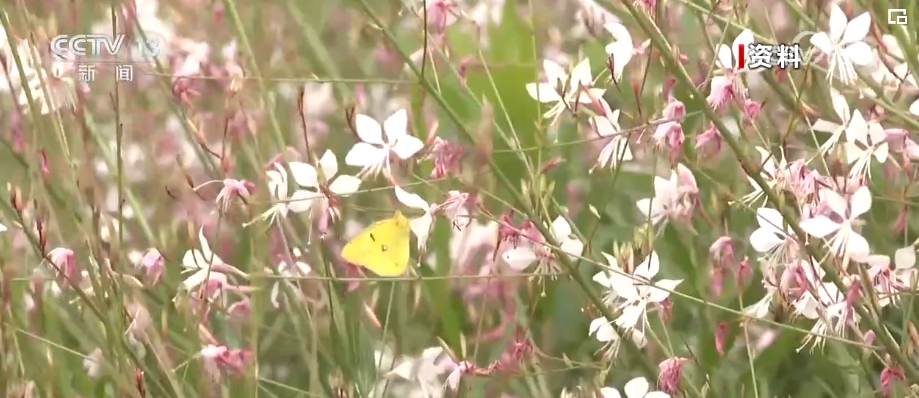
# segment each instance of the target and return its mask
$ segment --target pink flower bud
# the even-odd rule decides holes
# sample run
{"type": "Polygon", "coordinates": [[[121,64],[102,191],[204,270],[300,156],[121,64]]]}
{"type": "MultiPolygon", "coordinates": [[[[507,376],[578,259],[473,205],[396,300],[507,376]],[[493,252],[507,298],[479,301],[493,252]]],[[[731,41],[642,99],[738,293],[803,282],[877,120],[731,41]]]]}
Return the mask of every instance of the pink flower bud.
{"type": "Polygon", "coordinates": [[[163,255],[155,248],[151,248],[146,251],[139,262],[139,266],[143,268],[147,277],[151,280],[151,285],[156,285],[163,271],[165,262],[163,255]]]}
{"type": "Polygon", "coordinates": [[[659,365],[659,373],[657,381],[657,387],[663,392],[672,396],[678,394],[682,370],[683,365],[690,361],[686,358],[674,357],[662,361],[659,365]]]}
{"type": "Polygon", "coordinates": [[[716,350],[719,355],[724,355],[725,341],[731,328],[728,323],[722,320],[717,326],[715,332],[715,342],[716,350]]]}
{"type": "Polygon", "coordinates": [[[883,369],[880,374],[880,381],[882,393],[884,397],[890,397],[891,387],[892,383],[896,381],[900,381],[901,382],[905,381],[905,376],[902,370],[896,367],[889,365],[883,369]]]}
{"type": "Polygon", "coordinates": [[[663,111],[663,116],[666,120],[673,121],[681,121],[685,116],[686,111],[685,106],[683,103],[677,100],[671,100],[667,105],[663,111]]]}
{"type": "Polygon", "coordinates": [[[696,138],[696,143],[695,148],[699,155],[705,157],[713,157],[721,152],[723,139],[720,133],[714,125],[712,125],[696,138]]]}
{"type": "Polygon", "coordinates": [[[74,279],[79,278],[80,274],[77,270],[75,253],[70,249],[59,247],[52,250],[48,255],[49,260],[54,266],[59,273],[58,275],[62,278],[64,283],[68,283],[72,281],[76,284],[78,281],[74,279]]]}
{"type": "Polygon", "coordinates": [[[714,266],[717,267],[732,267],[735,260],[735,255],[732,238],[728,236],[722,236],[715,241],[709,248],[710,257],[714,266]]]}
{"type": "Polygon", "coordinates": [[[760,114],[762,110],[762,104],[758,102],[748,99],[746,99],[744,103],[743,109],[743,113],[745,117],[744,123],[750,123],[757,118],[760,114]]]}

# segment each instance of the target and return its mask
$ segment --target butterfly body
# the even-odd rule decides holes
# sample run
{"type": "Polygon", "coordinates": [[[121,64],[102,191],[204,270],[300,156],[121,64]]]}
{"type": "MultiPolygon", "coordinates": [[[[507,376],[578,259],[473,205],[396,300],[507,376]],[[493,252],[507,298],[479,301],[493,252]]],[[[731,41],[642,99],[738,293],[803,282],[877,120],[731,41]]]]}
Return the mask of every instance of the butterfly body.
{"type": "Polygon", "coordinates": [[[366,268],[379,276],[388,277],[402,276],[408,265],[410,257],[410,231],[409,220],[397,210],[394,215],[390,218],[379,221],[371,225],[349,241],[343,248],[341,252],[342,258],[351,263],[366,268]]]}

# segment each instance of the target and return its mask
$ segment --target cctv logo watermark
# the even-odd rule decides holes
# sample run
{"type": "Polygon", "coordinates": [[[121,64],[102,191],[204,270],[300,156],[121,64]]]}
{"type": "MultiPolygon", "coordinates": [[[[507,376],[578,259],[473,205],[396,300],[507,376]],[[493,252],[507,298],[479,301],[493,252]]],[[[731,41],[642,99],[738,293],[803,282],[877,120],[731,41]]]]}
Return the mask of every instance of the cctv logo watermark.
{"type": "Polygon", "coordinates": [[[152,62],[159,54],[161,49],[166,43],[165,39],[157,35],[148,33],[145,38],[138,37],[134,39],[129,39],[124,35],[87,34],[75,35],[60,35],[53,38],[50,42],[50,50],[52,58],[56,61],[66,61],[76,59],[92,61],[104,61],[117,60],[117,57],[122,56],[133,62],[152,62]]]}

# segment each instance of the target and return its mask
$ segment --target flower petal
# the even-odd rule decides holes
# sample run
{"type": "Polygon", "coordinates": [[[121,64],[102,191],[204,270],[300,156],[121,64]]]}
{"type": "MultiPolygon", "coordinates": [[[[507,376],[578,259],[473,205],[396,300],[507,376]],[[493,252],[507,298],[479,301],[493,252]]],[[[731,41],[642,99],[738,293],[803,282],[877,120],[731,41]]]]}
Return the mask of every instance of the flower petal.
{"type": "Polygon", "coordinates": [[[359,142],[353,146],[346,156],[345,162],[347,165],[361,167],[367,167],[381,163],[385,158],[387,154],[386,150],[364,142],[359,142]]]}
{"type": "Polygon", "coordinates": [[[867,186],[861,186],[853,195],[851,201],[851,213],[850,218],[853,219],[858,217],[866,213],[870,210],[872,203],[872,199],[870,191],[867,186]]]}
{"type": "Polygon", "coordinates": [[[678,285],[683,281],[681,280],[663,279],[654,283],[649,292],[650,292],[648,301],[655,303],[660,303],[669,297],[671,291],[674,291],[678,285]]]}
{"type": "Polygon", "coordinates": [[[874,55],[873,51],[869,45],[863,41],[859,41],[846,46],[842,51],[845,57],[854,64],[860,66],[865,66],[869,65],[877,59],[874,55]]]}
{"type": "Polygon", "coordinates": [[[382,145],[383,143],[382,132],[382,126],[377,121],[370,117],[362,114],[357,114],[355,117],[355,130],[361,140],[367,143],[382,145]]]}
{"type": "Polygon", "coordinates": [[[423,142],[414,136],[404,135],[397,140],[393,146],[392,149],[400,159],[408,159],[420,151],[424,146],[423,142]]]}
{"type": "Polygon", "coordinates": [[[431,227],[434,221],[433,216],[429,213],[425,213],[423,216],[411,219],[409,223],[410,228],[415,235],[418,241],[418,245],[420,248],[424,248],[430,232],[431,227]]]}
{"type": "Polygon", "coordinates": [[[407,134],[408,122],[406,109],[400,109],[386,119],[383,124],[383,129],[387,139],[387,142],[391,143],[395,142],[407,134]]]}
{"type": "Polygon", "coordinates": [[[619,391],[614,388],[608,387],[604,387],[600,389],[600,393],[602,397],[603,398],[621,398],[619,391]]]}
{"type": "Polygon", "coordinates": [[[592,86],[593,80],[589,58],[585,58],[577,64],[570,74],[570,88],[571,92],[577,91],[582,86],[592,86]]]}
{"type": "Polygon", "coordinates": [[[359,189],[361,182],[359,178],[349,175],[339,175],[329,186],[329,190],[333,193],[340,196],[346,196],[354,193],[359,189]]]}
{"type": "Polygon", "coordinates": [[[840,225],[834,222],[827,217],[822,215],[802,221],[800,224],[802,230],[812,236],[819,238],[825,237],[839,230],[840,225]]]}
{"type": "Polygon", "coordinates": [[[652,251],[644,261],[635,268],[634,275],[639,276],[649,280],[656,276],[660,269],[660,265],[659,258],[656,252],[652,251]]]}
{"type": "Polygon", "coordinates": [[[316,189],[318,186],[318,178],[316,169],[312,165],[302,162],[290,162],[289,165],[292,175],[297,184],[303,187],[307,187],[316,189]]]}
{"type": "Polygon", "coordinates": [[[279,163],[274,163],[275,169],[277,170],[270,170],[266,172],[269,181],[268,182],[269,191],[276,199],[285,200],[287,199],[288,194],[287,171],[279,163]]]}
{"type": "Polygon", "coordinates": [[[616,22],[612,22],[604,25],[604,29],[608,31],[613,37],[616,42],[627,42],[629,47],[634,47],[632,38],[630,34],[626,28],[620,23],[616,22]]]}
{"type": "Polygon", "coordinates": [[[610,280],[607,274],[607,273],[601,271],[601,272],[596,273],[592,278],[592,280],[601,285],[608,288],[610,287],[610,280]]]}
{"type": "Polygon", "coordinates": [[[871,15],[867,12],[865,12],[855,18],[847,22],[844,34],[841,39],[841,43],[851,43],[863,40],[868,34],[871,24],[871,15]]]}
{"type": "Polygon", "coordinates": [[[537,257],[533,250],[527,247],[520,248],[515,248],[507,250],[506,252],[502,254],[502,258],[514,271],[522,271],[529,267],[533,263],[537,260],[537,257]]]}
{"type": "Polygon", "coordinates": [[[757,228],[751,235],[749,240],[754,249],[758,252],[763,253],[769,252],[784,242],[784,239],[775,234],[774,230],[766,228],[757,228]]]}
{"type": "Polygon", "coordinates": [[[830,10],[829,29],[829,39],[834,43],[838,43],[845,33],[848,23],[848,19],[838,4],[833,3],[830,10]]]}
{"type": "Polygon", "coordinates": [[[912,246],[899,249],[895,252],[894,259],[895,269],[908,269],[914,267],[916,262],[916,251],[912,246]]]}
{"type": "Polygon", "coordinates": [[[865,238],[856,232],[850,232],[847,234],[846,247],[846,252],[854,259],[866,258],[870,253],[870,246],[865,238]]]}
{"type": "Polygon", "coordinates": [[[430,210],[430,205],[425,201],[417,194],[410,193],[398,186],[394,188],[397,199],[403,204],[409,207],[426,211],[430,210]]]}
{"type": "Polygon", "coordinates": [[[832,43],[830,39],[826,33],[822,32],[819,32],[811,36],[810,40],[811,44],[825,54],[831,54],[834,52],[832,43]]]}
{"type": "Polygon", "coordinates": [[[327,181],[333,179],[338,172],[338,168],[337,157],[331,150],[327,150],[319,160],[320,169],[322,170],[323,176],[327,181]]]}
{"type": "Polygon", "coordinates": [[[636,303],[634,304],[625,306],[619,316],[615,321],[615,324],[624,329],[630,329],[635,327],[641,320],[645,312],[644,303],[636,303]]]}
{"type": "Polygon", "coordinates": [[[532,98],[542,103],[552,103],[561,101],[562,99],[558,92],[556,90],[556,86],[550,83],[530,83],[526,85],[527,91],[532,98]]]}
{"type": "MultiPolygon", "coordinates": [[[[732,53],[731,48],[726,45],[722,44],[718,46],[717,53],[716,64],[719,68],[723,70],[727,70],[733,68],[735,63],[732,53]]],[[[716,85],[713,80],[712,87],[715,87],[716,85]]]]}
{"type": "Polygon", "coordinates": [[[552,91],[560,84],[564,84],[568,80],[568,76],[567,71],[563,68],[557,63],[548,59],[544,59],[543,63],[543,67],[548,81],[548,85],[553,88],[552,91]]]}
{"type": "Polygon", "coordinates": [[[290,211],[297,213],[301,213],[307,211],[312,207],[313,201],[318,195],[314,192],[303,190],[298,190],[291,195],[290,200],[287,205],[290,211]]]}
{"type": "Polygon", "coordinates": [[[629,398],[643,398],[647,393],[649,389],[649,384],[647,380],[643,377],[638,377],[628,381],[624,387],[625,395],[629,398]]]}

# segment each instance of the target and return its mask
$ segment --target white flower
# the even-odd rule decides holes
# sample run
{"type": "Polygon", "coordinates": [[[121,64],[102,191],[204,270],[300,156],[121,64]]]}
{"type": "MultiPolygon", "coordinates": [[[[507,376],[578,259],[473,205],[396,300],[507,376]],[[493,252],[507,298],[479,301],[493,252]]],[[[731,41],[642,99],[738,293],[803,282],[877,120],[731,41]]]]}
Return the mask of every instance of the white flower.
{"type": "Polygon", "coordinates": [[[87,376],[92,379],[97,379],[102,375],[101,363],[103,359],[103,353],[100,348],[96,348],[87,356],[83,360],[83,366],[87,373],[87,376]]]}
{"type": "Polygon", "coordinates": [[[757,302],[743,309],[744,315],[759,319],[765,319],[772,311],[772,302],[777,289],[773,284],[769,283],[764,280],[763,285],[766,291],[763,297],[757,302]]]}
{"type": "Polygon", "coordinates": [[[591,104],[594,99],[603,97],[606,89],[592,88],[593,80],[589,60],[585,58],[571,71],[570,76],[559,64],[547,59],[543,61],[543,66],[548,82],[544,83],[528,83],[525,88],[532,98],[542,103],[556,103],[553,107],[543,115],[545,119],[553,119],[557,117],[566,109],[575,109],[578,103],[583,104],[591,104]]]}
{"type": "Polygon", "coordinates": [[[621,23],[615,22],[604,24],[603,26],[613,37],[615,41],[607,45],[605,48],[606,53],[612,57],[613,67],[613,77],[616,82],[620,81],[624,68],[630,61],[635,53],[641,52],[651,42],[647,39],[637,51],[634,45],[633,41],[627,29],[621,23]]]}
{"type": "Polygon", "coordinates": [[[338,165],[336,155],[328,149],[318,162],[323,175],[323,182],[321,182],[316,168],[309,164],[301,162],[290,162],[289,166],[293,177],[297,184],[304,188],[294,192],[288,204],[289,209],[294,212],[304,212],[312,209],[314,205],[327,206],[332,215],[337,217],[338,213],[332,203],[336,197],[345,197],[356,192],[360,187],[361,179],[348,175],[338,175],[338,165]]]}
{"type": "MultiPolygon", "coordinates": [[[[612,323],[602,316],[592,320],[589,326],[588,336],[594,336],[599,342],[604,343],[602,350],[606,359],[612,359],[616,357],[622,342],[622,338],[612,323]]],[[[646,345],[647,340],[642,330],[632,328],[624,331],[635,346],[642,349],[646,345]]]]}
{"type": "MultiPolygon", "coordinates": [[[[767,187],[774,190],[783,180],[783,175],[788,163],[783,157],[781,161],[777,161],[776,157],[766,149],[762,147],[756,146],[755,149],[760,155],[761,159],[759,164],[760,168],[759,170],[760,176],[766,183],[767,187]]],[[[752,187],[754,191],[741,198],[740,202],[749,205],[753,205],[762,199],[765,204],[765,195],[762,188],[756,182],[753,178],[748,175],[747,177],[748,181],[752,187]]]]}
{"type": "Polygon", "coordinates": [[[845,293],[841,292],[834,283],[824,283],[813,289],[809,289],[797,300],[793,304],[797,314],[816,321],[809,334],[805,337],[802,345],[798,350],[812,343],[812,348],[821,346],[825,335],[843,336],[844,332],[849,321],[858,324],[859,316],[847,302],[845,293]],[[817,289],[816,296],[811,291],[817,289]]]}
{"type": "Polygon", "coordinates": [[[689,196],[695,184],[693,175],[686,167],[681,164],[676,169],[671,171],[671,176],[669,180],[658,176],[654,177],[654,197],[637,200],[636,205],[645,218],[655,225],[659,224],[669,218],[677,218],[691,213],[693,206],[689,196]],[[692,181],[682,181],[681,175],[692,179],[692,181]]]}
{"type": "Polygon", "coordinates": [[[618,264],[618,260],[614,257],[606,253],[602,252],[601,253],[605,258],[608,264],[608,270],[601,271],[594,275],[592,279],[605,288],[602,297],[603,302],[608,305],[613,304],[618,297],[618,295],[614,289],[609,275],[616,273],[619,274],[624,274],[625,272],[618,264]]]}
{"type": "MultiPolygon", "coordinates": [[[[24,111],[30,111],[27,89],[34,101],[39,107],[40,113],[44,115],[75,104],[77,89],[88,90],[88,86],[84,82],[73,79],[77,69],[75,62],[53,62],[50,69],[50,73],[46,72],[42,65],[29,66],[33,72],[26,71],[29,77],[19,94],[18,100],[24,111]]],[[[28,68],[24,64],[23,69],[28,68]]]]}
{"type": "MultiPolygon", "coordinates": [[[[668,398],[671,396],[661,391],[650,391],[650,383],[643,377],[637,377],[626,383],[623,390],[625,394],[626,398],[668,398]]],[[[617,389],[609,387],[603,387],[600,392],[603,398],[622,398],[622,397],[617,389]]]]}
{"type": "MultiPolygon", "coordinates": [[[[505,0],[480,0],[472,9],[468,14],[470,19],[474,21],[479,26],[484,27],[490,25],[490,24],[497,25],[502,21],[504,8],[505,0]]],[[[487,35],[482,35],[483,37],[487,37],[487,35]]]]}
{"type": "Polygon", "coordinates": [[[845,84],[853,84],[857,78],[854,65],[865,66],[870,64],[874,58],[870,47],[864,40],[869,31],[871,24],[871,15],[866,12],[849,21],[838,4],[831,4],[828,32],[818,32],[811,37],[811,43],[829,58],[827,80],[831,82],[835,75],[845,84]]]}
{"type": "Polygon", "coordinates": [[[875,159],[880,163],[886,162],[888,154],[888,145],[886,141],[886,133],[883,127],[876,121],[866,121],[858,110],[855,110],[846,130],[845,154],[848,162],[852,167],[849,173],[849,178],[861,178],[869,174],[871,159],[875,159]]]}
{"type": "Polygon", "coordinates": [[[761,208],[757,210],[757,220],[759,227],[750,236],[750,243],[757,252],[765,254],[764,259],[767,263],[774,264],[784,264],[789,259],[796,247],[795,240],[792,238],[793,232],[789,226],[785,226],[784,219],[779,211],[771,208],[761,208]]]}
{"type": "MultiPolygon", "coordinates": [[[[739,33],[735,38],[730,46],[723,44],[719,44],[716,54],[715,64],[720,70],[720,72],[726,75],[733,73],[747,72],[746,64],[743,69],[736,69],[739,59],[739,48],[741,44],[748,48],[754,42],[755,38],[753,33],[750,29],[746,29],[739,33]]],[[[751,72],[761,71],[761,68],[756,70],[748,70],[751,72]]]]}
{"type": "Polygon", "coordinates": [[[885,255],[871,255],[862,261],[869,266],[868,275],[874,282],[874,288],[878,295],[878,306],[883,307],[891,304],[899,305],[901,291],[908,291],[914,289],[916,273],[916,249],[909,246],[897,250],[894,255],[894,269],[890,268],[891,258],[885,255]]]}
{"type": "Polygon", "coordinates": [[[598,166],[603,168],[609,165],[613,168],[620,161],[628,161],[633,160],[633,155],[628,144],[628,136],[621,133],[621,129],[619,123],[620,110],[611,111],[606,101],[601,99],[600,102],[605,109],[605,115],[592,116],[589,120],[590,123],[599,136],[604,137],[610,137],[610,141],[605,145],[601,151],[597,161],[598,166]]]}
{"type": "MultiPolygon", "coordinates": [[[[503,260],[513,269],[517,271],[522,271],[529,267],[534,261],[539,263],[537,273],[551,273],[558,270],[557,266],[554,262],[554,257],[550,248],[540,244],[530,243],[520,243],[518,247],[507,250],[502,256],[503,260]]],[[[583,253],[584,245],[577,237],[572,234],[572,229],[564,217],[560,216],[553,221],[551,228],[551,232],[555,240],[560,246],[561,250],[566,253],[571,257],[578,257],[583,253]]]]}
{"type": "Polygon", "coordinates": [[[181,287],[186,291],[190,291],[209,280],[216,280],[225,285],[227,282],[227,276],[223,273],[213,269],[216,267],[233,268],[226,263],[210,249],[208,242],[201,227],[198,236],[198,242],[201,249],[193,249],[186,251],[183,257],[182,266],[186,269],[182,273],[190,272],[194,272],[181,283],[181,287]]]}
{"type": "Polygon", "coordinates": [[[640,264],[636,268],[632,276],[621,274],[609,274],[609,280],[612,289],[625,301],[620,306],[621,314],[614,322],[622,328],[634,328],[638,325],[641,329],[647,324],[646,307],[652,304],[661,303],[669,297],[670,292],[680,284],[682,280],[663,279],[657,282],[651,282],[660,270],[659,256],[654,251],[640,264]]]}
{"type": "Polygon", "coordinates": [[[293,254],[294,260],[292,264],[285,260],[280,261],[277,267],[277,274],[282,277],[277,280],[270,292],[270,299],[274,308],[280,308],[279,296],[282,283],[286,284],[289,289],[300,298],[301,292],[297,284],[285,278],[297,278],[309,275],[311,271],[311,267],[303,261],[298,260],[302,253],[298,248],[293,248],[293,254]]]}
{"type": "Polygon", "coordinates": [[[24,76],[20,74],[15,62],[13,54],[13,46],[7,40],[6,31],[0,25],[0,56],[6,60],[6,69],[0,69],[0,92],[9,92],[20,88],[23,81],[31,81],[37,77],[38,73],[34,66],[33,55],[37,51],[28,40],[22,39],[16,41],[15,48],[23,68],[24,76]],[[7,75],[9,79],[7,82],[7,75]]]}
{"type": "Polygon", "coordinates": [[[362,114],[355,115],[355,129],[362,142],[355,143],[346,156],[345,163],[352,166],[362,167],[362,174],[377,175],[383,170],[387,176],[391,174],[391,153],[395,153],[400,159],[408,159],[420,151],[425,146],[419,139],[407,134],[408,122],[407,113],[404,109],[400,109],[387,118],[381,126],[377,121],[370,117],[362,114]]]}
{"type": "Polygon", "coordinates": [[[840,257],[848,256],[852,259],[857,261],[866,257],[871,252],[867,240],[853,229],[853,224],[857,221],[858,217],[870,210],[872,202],[870,191],[866,186],[862,186],[852,195],[849,202],[839,194],[830,190],[822,190],[823,201],[833,213],[843,219],[839,223],[824,215],[819,215],[801,222],[800,227],[808,234],[817,238],[823,238],[832,235],[829,240],[829,244],[833,253],[840,257]]]}
{"type": "Polygon", "coordinates": [[[915,280],[917,275],[916,262],[916,251],[911,245],[897,250],[894,256],[895,269],[893,271],[893,278],[904,287],[907,288],[913,289],[916,283],[915,280]]]}
{"type": "Polygon", "coordinates": [[[819,119],[813,124],[812,129],[818,132],[831,133],[830,138],[820,146],[820,153],[824,155],[835,147],[845,131],[851,117],[850,109],[846,98],[839,92],[831,87],[829,91],[834,111],[842,122],[842,124],[838,124],[834,122],[823,119],[819,119]]]}
{"type": "Polygon", "coordinates": [[[262,220],[268,220],[269,224],[274,223],[278,216],[286,217],[289,210],[288,197],[288,174],[285,168],[278,163],[274,163],[274,170],[270,170],[266,172],[268,189],[271,196],[277,202],[268,210],[258,218],[262,220]]]}
{"type": "MultiPolygon", "coordinates": [[[[392,369],[386,376],[395,377],[397,381],[393,383],[388,383],[384,380],[379,383],[379,391],[376,387],[370,396],[377,397],[381,396],[383,387],[387,385],[387,392],[396,396],[411,398],[440,398],[444,396],[444,383],[443,376],[448,370],[448,365],[453,362],[440,346],[425,349],[418,357],[404,357],[394,364],[392,369]]],[[[380,352],[377,356],[383,363],[381,369],[386,369],[388,364],[393,364],[392,359],[387,358],[385,353],[380,352]]]]}
{"type": "Polygon", "coordinates": [[[438,209],[437,205],[430,204],[423,200],[419,195],[410,193],[400,187],[396,186],[395,191],[396,196],[399,201],[406,206],[424,211],[424,215],[410,219],[409,224],[412,231],[418,240],[418,245],[419,249],[424,249],[431,228],[434,221],[433,213],[438,209]]]}

